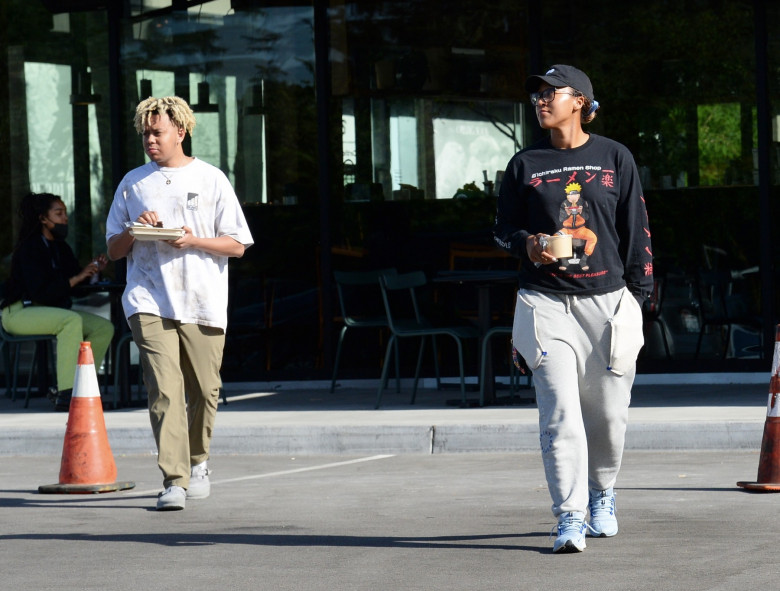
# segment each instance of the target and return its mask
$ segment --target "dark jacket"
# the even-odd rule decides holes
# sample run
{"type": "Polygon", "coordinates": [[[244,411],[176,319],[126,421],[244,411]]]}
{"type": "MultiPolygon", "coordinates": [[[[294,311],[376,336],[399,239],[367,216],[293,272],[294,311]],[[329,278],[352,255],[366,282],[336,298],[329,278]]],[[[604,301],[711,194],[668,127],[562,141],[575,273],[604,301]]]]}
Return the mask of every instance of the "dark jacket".
{"type": "Polygon", "coordinates": [[[18,301],[30,301],[35,304],[69,309],[72,305],[70,279],[81,271],[81,267],[70,246],[63,240],[48,241],[40,232],[18,243],[12,257],[11,274],[6,283],[2,308],[18,301]]]}

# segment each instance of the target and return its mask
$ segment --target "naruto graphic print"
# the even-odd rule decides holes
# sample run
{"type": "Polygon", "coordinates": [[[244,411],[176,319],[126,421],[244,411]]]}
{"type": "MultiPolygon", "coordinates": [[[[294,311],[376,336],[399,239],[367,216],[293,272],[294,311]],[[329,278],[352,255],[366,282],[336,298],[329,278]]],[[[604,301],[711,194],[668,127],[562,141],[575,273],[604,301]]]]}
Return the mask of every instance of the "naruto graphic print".
{"type": "Polygon", "coordinates": [[[588,258],[593,252],[598,239],[595,233],[586,226],[589,217],[588,208],[588,202],[581,197],[582,186],[578,183],[570,183],[565,187],[566,198],[560,205],[559,221],[563,224],[557,234],[568,234],[572,236],[572,248],[573,256],[568,259],[559,259],[559,269],[566,272],[571,264],[583,271],[589,271],[588,258]]]}
{"type": "Polygon", "coordinates": [[[498,197],[494,238],[499,247],[522,259],[519,277],[521,287],[538,291],[586,295],[611,292],[625,286],[640,300],[650,296],[653,287],[651,238],[645,201],[634,159],[624,145],[591,133],[586,143],[578,148],[560,150],[553,148],[548,137],[517,153],[508,163],[498,197]],[[572,236],[572,256],[542,265],[529,263],[526,245],[528,237],[536,234],[547,235],[564,234],[572,236]]]}

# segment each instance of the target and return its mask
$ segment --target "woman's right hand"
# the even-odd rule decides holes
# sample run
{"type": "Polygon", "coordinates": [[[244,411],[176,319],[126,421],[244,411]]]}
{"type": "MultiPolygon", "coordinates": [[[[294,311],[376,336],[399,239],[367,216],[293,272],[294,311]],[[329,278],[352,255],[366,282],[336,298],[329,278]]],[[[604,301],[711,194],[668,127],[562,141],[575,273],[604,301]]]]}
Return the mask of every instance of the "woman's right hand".
{"type": "Polygon", "coordinates": [[[550,236],[546,234],[541,233],[533,235],[529,235],[526,243],[527,253],[530,261],[538,266],[544,264],[544,265],[556,262],[557,259],[545,251],[541,239],[550,236]]]}
{"type": "Polygon", "coordinates": [[[102,272],[106,267],[108,263],[108,259],[105,254],[101,253],[94,258],[92,262],[94,264],[97,266],[98,272],[102,272]]]}
{"type": "Polygon", "coordinates": [[[100,269],[99,263],[97,261],[93,260],[83,268],[79,275],[81,278],[81,280],[87,279],[98,273],[100,269]]]}
{"type": "Polygon", "coordinates": [[[69,282],[71,287],[79,284],[99,272],[100,269],[99,265],[96,261],[92,261],[87,265],[76,275],[70,278],[69,282]]]}

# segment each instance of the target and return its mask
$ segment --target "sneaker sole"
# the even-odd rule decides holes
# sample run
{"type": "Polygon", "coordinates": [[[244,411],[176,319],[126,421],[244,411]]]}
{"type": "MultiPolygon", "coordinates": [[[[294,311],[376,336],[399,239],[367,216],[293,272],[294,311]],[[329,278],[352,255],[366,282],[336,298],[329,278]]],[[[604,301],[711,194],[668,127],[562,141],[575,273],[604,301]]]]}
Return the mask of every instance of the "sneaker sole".
{"type": "Polygon", "coordinates": [[[554,548],[553,553],[560,554],[577,553],[581,552],[586,548],[584,543],[581,549],[570,540],[567,540],[563,545],[556,550],[554,548]]]}
{"type": "Polygon", "coordinates": [[[608,534],[603,532],[599,534],[590,533],[588,534],[590,537],[599,538],[605,538],[612,537],[616,536],[618,532],[616,530],[616,532],[608,534]]]}
{"type": "Polygon", "coordinates": [[[158,511],[177,511],[185,509],[184,505],[172,504],[169,505],[158,505],[156,509],[158,511]]]}

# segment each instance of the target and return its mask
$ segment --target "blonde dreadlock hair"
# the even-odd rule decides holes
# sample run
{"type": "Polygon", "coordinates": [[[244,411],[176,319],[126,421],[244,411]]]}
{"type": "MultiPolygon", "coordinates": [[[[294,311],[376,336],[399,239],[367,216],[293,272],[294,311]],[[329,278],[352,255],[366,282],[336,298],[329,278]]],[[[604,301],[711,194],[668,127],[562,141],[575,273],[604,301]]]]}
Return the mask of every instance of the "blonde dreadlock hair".
{"type": "Polygon", "coordinates": [[[174,125],[178,128],[183,130],[191,135],[196,123],[194,115],[192,110],[184,99],[176,96],[169,96],[160,98],[150,97],[140,102],[137,107],[134,119],[134,125],[136,130],[139,134],[143,134],[145,128],[149,123],[151,116],[158,114],[161,115],[166,113],[174,125]]]}

